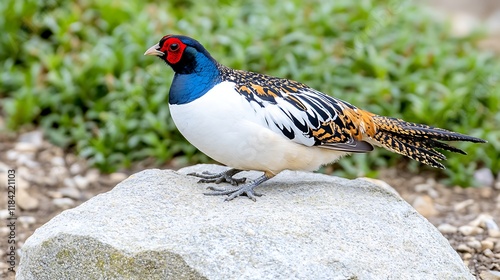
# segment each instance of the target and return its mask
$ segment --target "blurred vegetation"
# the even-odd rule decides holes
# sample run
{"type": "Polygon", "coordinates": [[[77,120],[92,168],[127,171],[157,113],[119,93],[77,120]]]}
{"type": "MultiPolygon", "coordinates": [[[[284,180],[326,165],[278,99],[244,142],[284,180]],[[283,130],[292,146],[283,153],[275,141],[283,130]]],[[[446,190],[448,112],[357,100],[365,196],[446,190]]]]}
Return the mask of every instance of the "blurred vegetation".
{"type": "MultiPolygon", "coordinates": [[[[500,119],[499,61],[491,55],[477,51],[475,44],[478,36],[461,39],[451,38],[445,25],[440,24],[410,1],[363,0],[309,1],[294,0],[282,1],[244,0],[195,1],[85,0],[69,1],[5,0],[0,2],[0,62],[0,91],[1,107],[9,128],[15,130],[28,126],[41,126],[51,141],[66,148],[73,149],[104,171],[112,171],[151,157],[162,163],[174,158],[186,163],[206,162],[210,160],[187,143],[177,131],[169,115],[167,96],[173,73],[167,66],[155,59],[143,56],[144,51],[166,34],[185,34],[197,39],[222,63],[231,67],[265,73],[297,80],[375,113],[433,125],[487,139],[489,144],[458,144],[469,156],[449,155],[445,176],[454,184],[470,184],[473,171],[480,166],[487,166],[497,173],[500,169],[500,132],[497,127],[500,119]]],[[[371,171],[406,160],[378,148],[375,154],[355,156],[341,160],[336,166],[344,176],[373,175],[371,171]]],[[[416,163],[408,163],[411,170],[426,168],[416,163]]]]}

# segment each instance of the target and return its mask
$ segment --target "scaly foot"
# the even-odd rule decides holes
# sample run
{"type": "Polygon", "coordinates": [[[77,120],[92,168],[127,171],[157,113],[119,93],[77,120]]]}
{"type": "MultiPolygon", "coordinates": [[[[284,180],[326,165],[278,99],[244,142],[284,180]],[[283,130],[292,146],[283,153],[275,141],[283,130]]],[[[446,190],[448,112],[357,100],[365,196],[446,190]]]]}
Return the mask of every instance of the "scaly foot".
{"type": "Polygon", "coordinates": [[[242,171],[243,170],[235,169],[230,169],[228,170],[223,172],[217,173],[212,173],[205,171],[201,173],[190,173],[186,175],[202,178],[197,182],[200,183],[214,183],[219,184],[225,182],[230,183],[230,184],[235,186],[246,181],[246,178],[233,178],[234,175],[242,171]]]}
{"type": "Polygon", "coordinates": [[[262,194],[254,192],[254,188],[258,186],[262,183],[270,179],[266,174],[240,187],[232,188],[228,188],[208,187],[207,189],[211,190],[214,192],[204,193],[206,195],[230,195],[224,201],[229,201],[240,195],[246,195],[247,197],[255,202],[257,197],[263,196],[262,194]]]}

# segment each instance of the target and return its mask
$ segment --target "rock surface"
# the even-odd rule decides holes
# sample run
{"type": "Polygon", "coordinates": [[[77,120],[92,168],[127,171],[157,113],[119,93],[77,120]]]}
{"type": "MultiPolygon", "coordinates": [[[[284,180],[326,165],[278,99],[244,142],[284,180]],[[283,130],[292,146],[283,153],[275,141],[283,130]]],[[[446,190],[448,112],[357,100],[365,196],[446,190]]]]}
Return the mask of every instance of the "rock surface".
{"type": "MultiPolygon", "coordinates": [[[[65,211],[37,230],[23,245],[17,279],[167,279],[386,279],[474,279],[457,254],[435,227],[398,196],[364,180],[348,180],[324,175],[298,172],[284,172],[263,185],[258,190],[266,195],[255,202],[243,197],[224,203],[222,197],[207,197],[202,195],[206,185],[195,184],[197,180],[169,170],[147,170],[131,176],[109,192],[95,197],[76,208],[65,211]]],[[[224,170],[221,166],[205,165],[182,169],[181,173],[206,170],[224,170]]],[[[261,174],[246,171],[242,176],[254,178],[261,174]]]]}

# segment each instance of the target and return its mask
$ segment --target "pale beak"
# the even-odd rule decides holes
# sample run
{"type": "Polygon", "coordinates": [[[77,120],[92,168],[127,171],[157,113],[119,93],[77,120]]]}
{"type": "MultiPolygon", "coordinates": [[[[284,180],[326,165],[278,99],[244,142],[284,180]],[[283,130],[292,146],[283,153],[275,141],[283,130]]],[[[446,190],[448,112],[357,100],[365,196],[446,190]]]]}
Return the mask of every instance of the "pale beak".
{"type": "Polygon", "coordinates": [[[144,54],[145,55],[164,56],[162,55],[166,54],[158,50],[160,48],[158,43],[148,49],[144,54]]]}

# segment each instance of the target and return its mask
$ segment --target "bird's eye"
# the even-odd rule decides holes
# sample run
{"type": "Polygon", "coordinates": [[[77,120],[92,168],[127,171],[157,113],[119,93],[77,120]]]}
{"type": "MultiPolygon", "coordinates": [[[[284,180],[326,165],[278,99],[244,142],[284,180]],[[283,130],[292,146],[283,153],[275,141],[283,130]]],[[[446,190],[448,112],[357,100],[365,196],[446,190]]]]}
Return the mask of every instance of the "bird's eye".
{"type": "Polygon", "coordinates": [[[172,51],[177,51],[179,49],[179,45],[175,43],[169,45],[169,50],[172,51]]]}

